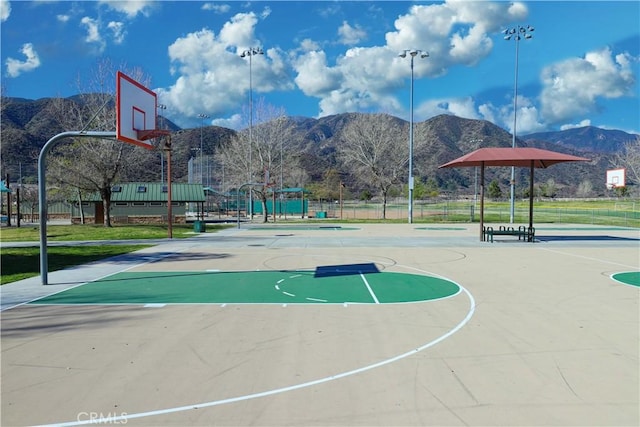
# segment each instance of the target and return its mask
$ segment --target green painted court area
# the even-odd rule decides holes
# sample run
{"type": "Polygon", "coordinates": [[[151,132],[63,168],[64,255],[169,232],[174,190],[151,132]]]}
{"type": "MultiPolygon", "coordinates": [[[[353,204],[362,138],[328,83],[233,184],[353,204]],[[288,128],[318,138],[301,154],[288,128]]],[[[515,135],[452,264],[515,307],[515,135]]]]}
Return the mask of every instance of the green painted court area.
{"type": "Polygon", "coordinates": [[[640,272],[623,272],[612,275],[613,279],[626,284],[640,287],[640,272]]]}
{"type": "Polygon", "coordinates": [[[434,277],[399,273],[392,273],[358,269],[335,268],[330,270],[298,271],[214,272],[131,272],[119,273],[110,277],[73,288],[35,301],[30,304],[193,304],[216,303],[243,304],[340,304],[346,303],[361,304],[417,302],[443,298],[454,295],[460,291],[460,286],[450,281],[434,277]]]}

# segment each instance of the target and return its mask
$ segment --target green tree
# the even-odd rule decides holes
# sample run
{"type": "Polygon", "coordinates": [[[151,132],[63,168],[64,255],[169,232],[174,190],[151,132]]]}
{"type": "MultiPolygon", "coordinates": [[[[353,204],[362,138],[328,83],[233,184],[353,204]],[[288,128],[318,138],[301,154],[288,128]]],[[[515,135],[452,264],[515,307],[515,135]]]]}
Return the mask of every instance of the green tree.
{"type": "Polygon", "coordinates": [[[435,178],[428,178],[425,184],[425,195],[432,198],[436,197],[440,194],[439,191],[439,187],[437,182],[435,178]]]}
{"type": "Polygon", "coordinates": [[[488,192],[489,197],[493,199],[500,199],[502,196],[502,191],[497,180],[494,179],[489,185],[487,190],[488,192]]]}
{"type": "Polygon", "coordinates": [[[540,184],[540,192],[542,197],[547,197],[552,198],[556,196],[557,192],[557,186],[553,178],[549,178],[546,183],[540,184]]]}
{"type": "Polygon", "coordinates": [[[316,198],[324,200],[338,200],[340,196],[340,186],[342,182],[339,171],[335,168],[331,168],[324,173],[322,182],[318,183],[315,183],[313,193],[316,198]]]}

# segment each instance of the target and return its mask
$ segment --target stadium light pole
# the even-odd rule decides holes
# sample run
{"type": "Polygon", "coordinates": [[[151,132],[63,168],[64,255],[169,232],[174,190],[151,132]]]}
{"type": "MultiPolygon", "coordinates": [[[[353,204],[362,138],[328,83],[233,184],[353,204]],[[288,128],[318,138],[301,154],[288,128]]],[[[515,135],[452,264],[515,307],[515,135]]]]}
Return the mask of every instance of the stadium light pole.
{"type": "MultiPolygon", "coordinates": [[[[517,112],[517,98],[518,76],[519,43],[522,38],[526,39],[530,39],[533,37],[532,33],[534,29],[531,25],[522,26],[518,25],[518,26],[507,29],[503,31],[504,39],[508,41],[513,40],[515,43],[515,68],[514,91],[513,103],[514,107],[512,138],[512,148],[516,148],[516,134],[517,112]]],[[[512,166],[511,171],[510,194],[510,223],[514,223],[515,203],[515,167],[512,166]]]]}
{"type": "Polygon", "coordinates": [[[404,49],[398,56],[402,58],[406,58],[408,53],[410,60],[411,79],[410,94],[410,117],[409,140],[409,153],[408,176],[408,222],[410,225],[413,221],[413,192],[414,188],[413,175],[413,124],[414,109],[413,105],[414,87],[414,58],[419,55],[420,58],[425,58],[429,56],[428,52],[415,49],[404,49]]]}
{"type": "MultiPolygon", "coordinates": [[[[249,57],[249,75],[250,97],[249,108],[250,106],[249,129],[249,165],[248,182],[252,182],[252,138],[253,116],[253,108],[252,85],[252,57],[256,55],[263,55],[264,53],[261,47],[249,47],[248,49],[243,51],[240,55],[241,58],[249,57]]],[[[249,187],[250,200],[249,201],[249,210],[250,218],[253,218],[252,195],[252,187],[249,187]]]]}
{"type": "MultiPolygon", "coordinates": [[[[164,153],[162,150],[160,154],[161,164],[161,186],[165,185],[164,184],[164,153]]],[[[163,104],[158,104],[157,106],[158,110],[166,110],[167,106],[163,104]]],[[[159,128],[164,130],[163,122],[161,119],[159,128]]],[[[158,111],[158,116],[160,116],[159,112],[158,111]]]]}
{"type": "Polygon", "coordinates": [[[204,154],[203,147],[203,133],[204,119],[208,118],[211,116],[204,114],[198,114],[198,116],[197,117],[201,119],[200,134],[200,166],[199,164],[200,172],[200,182],[203,186],[204,185],[203,176],[203,158],[204,154]]]}

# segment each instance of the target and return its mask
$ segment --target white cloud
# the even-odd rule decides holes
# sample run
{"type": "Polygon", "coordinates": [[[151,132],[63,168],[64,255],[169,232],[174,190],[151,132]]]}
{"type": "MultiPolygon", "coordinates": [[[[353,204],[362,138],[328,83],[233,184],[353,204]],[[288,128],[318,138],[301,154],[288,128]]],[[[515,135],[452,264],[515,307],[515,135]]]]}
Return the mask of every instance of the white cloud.
{"type": "MultiPolygon", "coordinates": [[[[399,109],[400,103],[392,94],[399,88],[404,86],[410,74],[409,59],[397,58],[398,53],[405,49],[422,49],[430,53],[430,58],[414,60],[414,75],[416,79],[427,77],[436,78],[445,74],[450,67],[462,65],[472,66],[490,54],[493,45],[489,32],[498,30],[514,19],[520,19],[527,14],[526,8],[520,4],[454,1],[436,4],[412,6],[407,14],[399,16],[394,23],[395,29],[385,34],[386,45],[350,48],[336,59],[334,64],[329,63],[326,54],[315,45],[315,49],[303,50],[292,62],[296,74],[295,81],[305,94],[319,98],[320,116],[339,112],[372,109],[399,109]]],[[[449,101],[452,108],[468,111],[456,102],[449,101]]],[[[342,23],[341,32],[348,35],[348,23],[342,23]]],[[[401,115],[407,116],[406,112],[397,111],[401,115]]]]}
{"type": "Polygon", "coordinates": [[[365,39],[367,35],[366,32],[357,25],[354,27],[350,25],[347,21],[343,21],[342,25],[338,28],[338,33],[340,37],[340,43],[347,45],[354,45],[365,39]]]}
{"type": "MultiPolygon", "coordinates": [[[[86,27],[87,33],[85,39],[86,43],[97,43],[101,45],[104,43],[100,34],[99,27],[99,22],[93,18],[87,17],[83,17],[80,23],[86,27]]],[[[102,49],[105,47],[103,45],[102,49]]]]}
{"type": "Polygon", "coordinates": [[[69,16],[71,15],[60,14],[56,16],[56,19],[60,22],[65,23],[69,21],[71,17],[69,16]]]}
{"type": "MultiPolygon", "coordinates": [[[[517,130],[516,135],[520,135],[525,134],[542,131],[547,128],[546,124],[542,119],[540,112],[532,100],[526,97],[518,95],[516,123],[517,130]]],[[[510,132],[513,132],[513,122],[514,118],[512,101],[501,106],[495,106],[490,103],[480,105],[477,110],[479,114],[479,118],[489,121],[506,129],[510,132]]]]}
{"type": "Polygon", "coordinates": [[[122,44],[124,41],[127,34],[125,22],[111,21],[105,27],[100,20],[86,16],[81,19],[80,23],[86,30],[85,42],[94,46],[97,54],[103,53],[107,47],[107,42],[112,42],[116,44],[122,44]]]}
{"type": "MultiPolygon", "coordinates": [[[[350,111],[385,111],[402,117],[408,115],[396,92],[407,85],[410,72],[408,59],[399,58],[397,53],[406,48],[422,48],[432,53],[430,58],[415,60],[415,79],[445,75],[450,67],[473,65],[487,56],[493,47],[490,35],[513,20],[526,16],[527,8],[519,4],[457,1],[451,0],[440,4],[412,6],[408,13],[396,18],[394,30],[386,33],[385,42],[376,46],[348,48],[344,53],[330,56],[323,50],[321,42],[306,38],[294,49],[285,53],[277,48],[268,49],[265,54],[251,57],[253,90],[255,95],[272,91],[293,89],[294,82],[304,94],[318,99],[319,116],[350,111]]],[[[248,58],[241,59],[237,54],[251,47],[258,47],[262,45],[256,34],[256,27],[272,13],[268,6],[260,12],[237,13],[224,23],[217,34],[206,28],[179,38],[168,49],[171,62],[171,70],[176,79],[173,85],[159,90],[168,103],[187,117],[193,117],[200,113],[215,115],[238,109],[248,96],[249,86],[248,58]]],[[[471,100],[453,99],[433,108],[468,117],[481,116],[480,112],[473,112],[471,100]]],[[[344,44],[358,44],[368,34],[361,28],[343,21],[336,29],[344,44]]],[[[340,3],[327,5],[321,13],[337,13],[340,9],[340,3]]],[[[218,10],[211,4],[202,7],[209,10],[218,10]]]]}
{"type": "Polygon", "coordinates": [[[267,18],[271,13],[272,12],[271,8],[267,6],[267,7],[264,8],[260,15],[260,18],[263,19],[267,18]]]}
{"type": "Polygon", "coordinates": [[[590,126],[591,126],[591,120],[587,119],[585,119],[580,122],[576,124],[567,124],[560,126],[560,130],[565,130],[590,126]]]}
{"type": "Polygon", "coordinates": [[[452,114],[459,117],[471,119],[480,119],[481,117],[477,111],[473,98],[469,97],[462,98],[458,98],[437,100],[432,100],[419,105],[416,107],[414,117],[418,121],[422,121],[439,114],[452,114]]]}
{"type": "Polygon", "coordinates": [[[598,110],[598,98],[616,98],[632,95],[635,83],[631,63],[638,60],[626,54],[621,54],[614,56],[609,48],[601,50],[587,53],[584,58],[573,58],[554,64],[543,69],[541,77],[544,86],[541,95],[542,112],[545,119],[552,123],[562,122],[577,116],[583,116],[598,110]]]}
{"type": "MultiPolygon", "coordinates": [[[[511,23],[526,18],[527,8],[521,3],[449,1],[443,3],[412,6],[408,12],[395,20],[393,30],[386,33],[384,44],[365,47],[352,47],[337,56],[329,56],[321,42],[307,38],[301,41],[299,46],[286,53],[275,47],[251,58],[254,97],[260,93],[292,89],[292,81],[304,94],[318,99],[319,116],[355,111],[383,111],[408,119],[403,95],[410,75],[409,58],[398,58],[399,51],[408,48],[423,48],[431,54],[425,59],[414,59],[414,79],[430,78],[434,83],[452,67],[471,66],[483,60],[493,50],[492,36],[511,23]]],[[[218,35],[206,28],[175,40],[168,50],[176,80],[172,86],[159,90],[178,111],[189,118],[203,112],[215,117],[242,108],[248,96],[249,86],[248,58],[241,59],[237,54],[248,48],[262,46],[256,35],[256,28],[271,11],[266,7],[262,13],[247,12],[234,15],[221,27],[218,35]]],[[[636,59],[626,55],[614,55],[608,50],[586,54],[585,58],[565,61],[548,68],[542,78],[544,88],[541,98],[518,96],[517,135],[544,130],[548,121],[559,120],[566,121],[594,108],[597,97],[614,97],[628,95],[634,82],[632,68],[636,59]]],[[[477,105],[475,99],[468,97],[431,100],[416,106],[414,118],[422,121],[438,114],[453,114],[460,117],[488,120],[513,132],[513,103],[507,96],[503,105],[484,103],[477,105]]],[[[345,42],[357,42],[367,34],[343,20],[337,31],[345,42]]],[[[230,119],[217,119],[222,123],[238,123],[233,115],[230,119]]]]}
{"type": "Polygon", "coordinates": [[[234,110],[238,110],[248,97],[250,81],[249,61],[251,61],[251,77],[254,96],[271,91],[292,89],[289,66],[285,56],[280,50],[275,48],[267,49],[263,55],[241,58],[239,54],[250,47],[259,47],[260,43],[255,36],[255,27],[260,19],[253,13],[238,13],[225,23],[217,37],[212,30],[206,29],[191,33],[176,40],[168,49],[173,74],[177,76],[175,83],[169,87],[156,90],[160,97],[175,110],[190,120],[199,114],[204,113],[214,117],[234,110]]]}
{"type": "Polygon", "coordinates": [[[100,0],[99,3],[107,6],[111,9],[124,14],[129,18],[135,18],[139,14],[145,16],[149,16],[150,10],[154,3],[152,0],[100,0]]]}
{"type": "Polygon", "coordinates": [[[238,130],[242,129],[245,125],[243,118],[241,114],[235,114],[230,117],[226,119],[214,119],[212,122],[213,125],[238,130]]]}
{"type": "Polygon", "coordinates": [[[0,22],[4,22],[5,21],[9,18],[11,11],[11,6],[9,1],[7,0],[0,0],[0,22]]]}
{"type": "Polygon", "coordinates": [[[27,43],[22,46],[21,53],[27,58],[23,61],[12,58],[7,58],[6,63],[8,77],[18,77],[21,73],[32,71],[40,66],[40,60],[38,55],[31,43],[27,43]]]}
{"type": "Polygon", "coordinates": [[[202,7],[203,10],[210,10],[218,14],[221,14],[229,12],[231,8],[230,5],[226,4],[210,3],[204,3],[202,7]]]}
{"type": "Polygon", "coordinates": [[[120,44],[123,42],[126,35],[126,31],[124,29],[124,24],[121,22],[110,21],[108,25],[108,27],[112,32],[113,36],[112,34],[113,39],[116,44],[120,44]]]}
{"type": "Polygon", "coordinates": [[[320,50],[320,45],[316,42],[308,38],[303,40],[300,44],[300,50],[303,52],[313,51],[316,50],[320,50]]]}
{"type": "Polygon", "coordinates": [[[337,71],[332,69],[327,66],[327,60],[325,52],[321,51],[310,51],[297,59],[295,66],[298,74],[294,81],[300,89],[308,96],[316,96],[321,97],[333,90],[338,89],[341,81],[341,74],[337,71]]]}

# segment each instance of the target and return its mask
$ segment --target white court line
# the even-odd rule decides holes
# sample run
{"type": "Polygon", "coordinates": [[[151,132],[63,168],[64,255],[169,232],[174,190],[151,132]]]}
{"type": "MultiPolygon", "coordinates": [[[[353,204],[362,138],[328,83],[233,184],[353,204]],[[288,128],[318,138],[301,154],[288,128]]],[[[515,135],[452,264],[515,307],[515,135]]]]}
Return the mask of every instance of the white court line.
{"type": "Polygon", "coordinates": [[[379,304],[379,299],[378,301],[377,297],[371,288],[363,273],[360,272],[360,276],[363,281],[365,284],[369,292],[373,299],[376,304],[379,304]]]}
{"type": "Polygon", "coordinates": [[[546,248],[538,247],[538,249],[547,251],[564,255],[571,256],[588,260],[601,262],[604,263],[629,268],[638,269],[638,265],[632,266],[625,264],[609,261],[598,258],[589,257],[575,254],[568,252],[564,252],[556,250],[546,248]]]}
{"type": "Polygon", "coordinates": [[[615,272],[617,273],[613,273],[609,276],[611,280],[617,283],[619,283],[623,285],[628,286],[636,287],[635,285],[628,283],[620,281],[613,277],[614,276],[617,274],[625,273],[627,272],[615,272]]]}
{"type": "MultiPolygon", "coordinates": [[[[439,337],[416,348],[391,358],[380,361],[363,367],[322,378],[294,385],[236,397],[159,410],[103,418],[99,420],[88,420],[51,424],[46,426],[67,427],[100,423],[115,424],[124,424],[131,419],[162,415],[216,406],[279,394],[309,387],[351,376],[390,364],[414,355],[435,345],[454,335],[466,325],[474,315],[476,306],[474,298],[468,290],[456,282],[446,279],[459,286],[462,292],[466,294],[469,300],[469,310],[465,317],[452,329],[439,337]]],[[[413,270],[422,271],[417,269],[413,270]]]]}

